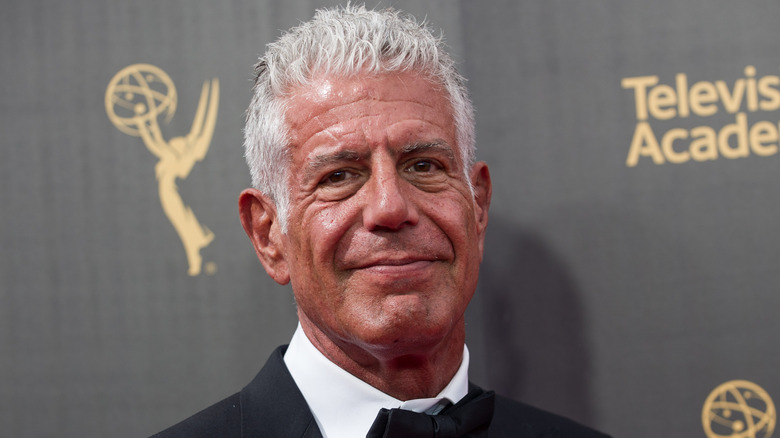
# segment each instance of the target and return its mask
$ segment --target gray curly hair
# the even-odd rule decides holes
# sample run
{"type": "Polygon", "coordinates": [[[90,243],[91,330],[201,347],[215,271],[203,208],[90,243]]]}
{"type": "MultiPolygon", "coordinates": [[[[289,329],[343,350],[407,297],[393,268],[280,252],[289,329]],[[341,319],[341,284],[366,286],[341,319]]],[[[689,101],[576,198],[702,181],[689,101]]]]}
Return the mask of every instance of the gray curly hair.
{"type": "Polygon", "coordinates": [[[465,84],[465,80],[456,70],[454,62],[445,49],[442,37],[433,35],[424,22],[420,23],[410,16],[393,9],[368,10],[363,6],[348,5],[340,8],[318,10],[313,19],[294,28],[269,45],[265,54],[255,66],[255,79],[252,98],[247,113],[244,135],[245,157],[250,169],[253,186],[270,197],[276,206],[282,232],[286,232],[289,206],[289,129],[285,118],[288,94],[291,90],[309,85],[314,76],[320,74],[350,77],[361,74],[414,71],[443,86],[452,105],[458,146],[464,166],[465,179],[469,182],[468,171],[475,160],[474,119],[473,109],[465,84]]]}

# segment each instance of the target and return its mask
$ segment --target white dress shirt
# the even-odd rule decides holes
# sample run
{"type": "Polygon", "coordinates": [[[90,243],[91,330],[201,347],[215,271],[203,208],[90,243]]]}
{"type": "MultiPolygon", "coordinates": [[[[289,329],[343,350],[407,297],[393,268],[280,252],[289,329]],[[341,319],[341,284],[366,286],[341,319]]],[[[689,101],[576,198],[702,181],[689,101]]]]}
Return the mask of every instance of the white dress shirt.
{"type": "Polygon", "coordinates": [[[469,356],[468,349],[464,346],[462,363],[451,381],[436,397],[432,398],[402,401],[382,392],[359,379],[330,361],[308,340],[299,323],[284,357],[285,363],[307,403],[324,438],[364,438],[381,408],[398,408],[425,413],[444,398],[455,404],[468,393],[468,372],[469,356]]]}

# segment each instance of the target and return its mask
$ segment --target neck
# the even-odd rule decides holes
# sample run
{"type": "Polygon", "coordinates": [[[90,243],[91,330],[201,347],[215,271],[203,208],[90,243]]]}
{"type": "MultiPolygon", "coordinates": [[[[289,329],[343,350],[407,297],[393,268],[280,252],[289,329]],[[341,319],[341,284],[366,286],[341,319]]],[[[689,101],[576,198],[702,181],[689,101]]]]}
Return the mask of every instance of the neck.
{"type": "Polygon", "coordinates": [[[404,401],[414,399],[435,397],[451,380],[461,365],[465,338],[465,325],[462,317],[454,328],[437,341],[417,342],[395,342],[391,346],[351,343],[338,339],[334,341],[305,318],[301,318],[301,325],[306,335],[315,347],[332,362],[353,375],[381,391],[397,399],[404,401]]]}

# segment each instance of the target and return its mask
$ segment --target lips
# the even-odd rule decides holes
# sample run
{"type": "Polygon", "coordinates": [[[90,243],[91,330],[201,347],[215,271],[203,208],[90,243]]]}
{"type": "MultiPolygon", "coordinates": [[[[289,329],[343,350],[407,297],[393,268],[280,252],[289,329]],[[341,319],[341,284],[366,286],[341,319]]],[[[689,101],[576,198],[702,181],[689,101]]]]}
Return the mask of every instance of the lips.
{"type": "Polygon", "coordinates": [[[357,233],[341,240],[339,247],[334,255],[337,269],[343,271],[367,270],[379,272],[399,272],[411,271],[429,266],[437,262],[452,262],[454,258],[454,249],[448,239],[434,229],[425,233],[420,232],[412,234],[404,233],[387,234],[383,235],[357,233]]]}
{"type": "Polygon", "coordinates": [[[400,258],[396,256],[397,257],[389,257],[385,258],[381,257],[374,257],[356,264],[349,269],[362,269],[385,270],[392,270],[413,269],[426,266],[437,260],[437,258],[428,256],[409,256],[400,258]]]}
{"type": "Polygon", "coordinates": [[[434,266],[434,261],[430,260],[417,260],[404,259],[402,260],[385,260],[373,262],[351,270],[352,273],[364,275],[368,275],[376,279],[383,278],[390,281],[394,281],[399,285],[413,279],[422,280],[428,278],[431,272],[430,268],[434,266]]]}

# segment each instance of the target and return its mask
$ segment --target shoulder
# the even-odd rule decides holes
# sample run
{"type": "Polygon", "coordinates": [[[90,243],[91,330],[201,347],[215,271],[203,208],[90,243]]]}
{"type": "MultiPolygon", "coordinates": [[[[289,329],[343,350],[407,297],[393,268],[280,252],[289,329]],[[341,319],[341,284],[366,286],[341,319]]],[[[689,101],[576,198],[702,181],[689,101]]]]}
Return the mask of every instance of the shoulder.
{"type": "Polygon", "coordinates": [[[239,392],[213,405],[177,424],[153,436],[153,438],[229,438],[246,436],[278,438],[284,436],[307,436],[306,432],[316,437],[318,430],[314,418],[283,361],[285,347],[281,347],[272,353],[267,362],[253,380],[239,392]]]}
{"type": "Polygon", "coordinates": [[[561,416],[497,395],[496,397],[494,414],[490,429],[491,436],[508,436],[564,438],[608,438],[608,436],[561,416]]]}
{"type": "Polygon", "coordinates": [[[241,419],[240,397],[237,393],[195,414],[183,421],[153,436],[152,438],[170,438],[185,437],[189,438],[224,437],[241,437],[241,419]]]}

